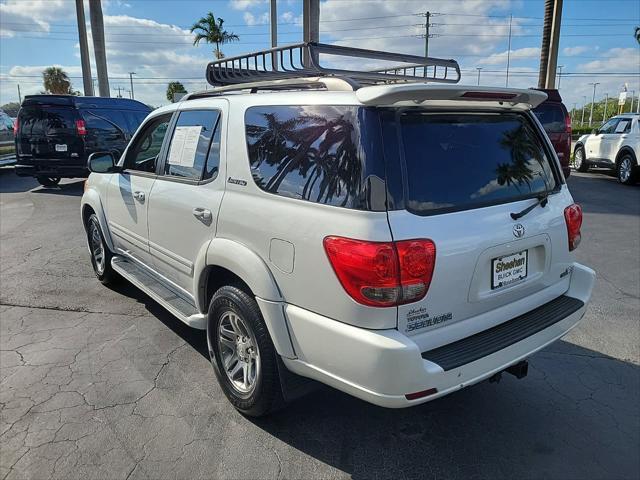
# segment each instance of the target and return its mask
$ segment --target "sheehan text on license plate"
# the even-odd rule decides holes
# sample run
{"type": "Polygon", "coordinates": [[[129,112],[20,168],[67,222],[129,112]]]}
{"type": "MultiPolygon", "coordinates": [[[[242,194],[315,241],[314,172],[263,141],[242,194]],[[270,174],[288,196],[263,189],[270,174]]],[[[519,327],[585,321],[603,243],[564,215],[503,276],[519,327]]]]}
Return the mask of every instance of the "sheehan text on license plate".
{"type": "Polygon", "coordinates": [[[504,287],[527,277],[528,269],[528,251],[526,250],[520,252],[496,258],[492,260],[492,281],[491,288],[494,289],[504,287]]]}

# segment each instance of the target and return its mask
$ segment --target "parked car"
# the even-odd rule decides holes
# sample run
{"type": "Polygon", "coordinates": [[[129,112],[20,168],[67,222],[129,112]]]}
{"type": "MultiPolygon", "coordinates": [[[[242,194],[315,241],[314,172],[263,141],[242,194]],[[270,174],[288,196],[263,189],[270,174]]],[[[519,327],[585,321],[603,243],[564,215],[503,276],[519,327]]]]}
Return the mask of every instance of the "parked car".
{"type": "Polygon", "coordinates": [[[128,99],[93,97],[84,97],[65,95],[33,95],[26,96],[18,113],[14,128],[16,146],[17,162],[15,169],[17,175],[35,177],[43,186],[54,186],[63,178],[84,177],[88,176],[87,161],[89,154],[98,151],[110,151],[116,158],[120,155],[138,126],[150,111],[149,107],[140,102],[128,99]]]}
{"type": "Polygon", "coordinates": [[[109,152],[93,154],[81,208],[93,270],[103,284],[125,277],[189,326],[205,330],[212,363],[221,388],[235,408],[248,415],[264,415],[295,395],[302,378],[314,379],[379,406],[398,408],[420,404],[505,372],[526,376],[528,356],[563,336],[581,320],[594,285],[594,271],[576,262],[573,252],[580,242],[581,208],[573,202],[548,139],[530,109],[546,99],[544,92],[417,83],[367,85],[365,71],[356,78],[300,78],[244,84],[197,94],[153,112],[143,123],[119,161],[109,152]]]}
{"type": "Polygon", "coordinates": [[[572,130],[570,114],[563,103],[558,90],[554,89],[537,89],[546,93],[548,97],[545,101],[533,109],[533,111],[540,122],[552,143],[561,165],[565,177],[569,177],[570,173],[571,139],[572,130]]]}
{"type": "Polygon", "coordinates": [[[638,180],[640,173],[639,161],[640,157],[640,128],[639,124],[640,114],[636,113],[628,113],[613,117],[591,133],[580,137],[576,143],[574,153],[574,167],[581,172],[585,172],[592,166],[614,169],[620,182],[628,185],[633,184],[638,180]]]}

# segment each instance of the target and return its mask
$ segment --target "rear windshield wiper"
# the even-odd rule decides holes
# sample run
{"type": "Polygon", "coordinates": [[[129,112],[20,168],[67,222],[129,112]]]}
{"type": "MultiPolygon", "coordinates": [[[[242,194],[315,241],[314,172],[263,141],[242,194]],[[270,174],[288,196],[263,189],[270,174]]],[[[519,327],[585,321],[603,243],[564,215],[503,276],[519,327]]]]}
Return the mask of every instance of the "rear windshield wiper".
{"type": "Polygon", "coordinates": [[[512,220],[517,220],[521,218],[530,212],[539,205],[544,208],[548,204],[549,190],[537,196],[537,202],[531,205],[520,212],[516,213],[510,213],[512,220]]]}

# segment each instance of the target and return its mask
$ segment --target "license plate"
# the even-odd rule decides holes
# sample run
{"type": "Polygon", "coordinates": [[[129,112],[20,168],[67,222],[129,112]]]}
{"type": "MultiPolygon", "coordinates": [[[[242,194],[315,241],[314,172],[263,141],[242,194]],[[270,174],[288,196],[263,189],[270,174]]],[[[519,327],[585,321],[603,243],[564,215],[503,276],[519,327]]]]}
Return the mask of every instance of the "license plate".
{"type": "Polygon", "coordinates": [[[65,144],[56,144],[55,147],[55,151],[58,152],[67,152],[67,145],[65,144]]]}
{"type": "Polygon", "coordinates": [[[528,269],[528,250],[496,258],[492,260],[492,289],[501,288],[524,279],[527,277],[528,269]]]}

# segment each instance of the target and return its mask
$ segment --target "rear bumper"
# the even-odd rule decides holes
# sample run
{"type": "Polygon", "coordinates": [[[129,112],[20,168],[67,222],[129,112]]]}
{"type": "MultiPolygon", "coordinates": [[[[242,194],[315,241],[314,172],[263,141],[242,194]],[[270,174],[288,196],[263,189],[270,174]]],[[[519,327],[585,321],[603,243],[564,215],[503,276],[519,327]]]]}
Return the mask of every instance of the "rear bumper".
{"type": "MultiPolygon", "coordinates": [[[[561,316],[543,324],[542,329],[524,338],[514,337],[516,341],[500,348],[480,357],[476,355],[467,356],[464,364],[444,360],[452,355],[429,355],[433,352],[421,352],[415,342],[397,330],[366,330],[329,319],[292,305],[286,307],[288,325],[297,359],[282,358],[284,363],[294,373],[318,380],[361,399],[383,407],[400,408],[424,403],[483,380],[524,359],[563,336],[575,326],[583,316],[594,284],[595,274],[591,269],[574,263],[569,289],[564,295],[575,308],[566,309],[561,316]],[[404,395],[437,388],[436,393],[414,400],[408,400],[404,395]]],[[[499,332],[501,339],[505,332],[499,332]]],[[[535,315],[530,316],[535,321],[535,315]]]]}
{"type": "Polygon", "coordinates": [[[88,177],[89,172],[84,164],[61,165],[53,161],[51,162],[40,162],[36,164],[31,164],[17,163],[15,167],[15,173],[19,176],[28,176],[32,177],[43,176],[67,178],[84,177],[88,177]]]}

